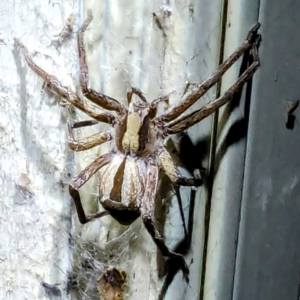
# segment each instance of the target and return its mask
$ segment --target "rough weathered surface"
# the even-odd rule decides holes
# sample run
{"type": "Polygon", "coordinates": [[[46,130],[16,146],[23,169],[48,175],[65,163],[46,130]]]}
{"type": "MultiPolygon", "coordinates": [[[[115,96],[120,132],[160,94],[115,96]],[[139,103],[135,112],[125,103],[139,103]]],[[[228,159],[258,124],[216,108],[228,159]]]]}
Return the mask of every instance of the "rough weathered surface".
{"type": "Polygon", "coordinates": [[[70,260],[68,239],[71,225],[69,196],[64,188],[69,179],[70,166],[65,133],[65,118],[57,102],[57,98],[47,92],[42,86],[42,81],[25,65],[24,61],[14,47],[13,37],[20,38],[35,53],[34,58],[51,72],[60,74],[63,80],[70,78],[68,74],[76,73],[76,62],[73,58],[74,48],[73,42],[67,41],[61,47],[54,43],[55,35],[59,33],[67,19],[74,10],[73,1],[66,1],[63,6],[43,1],[32,1],[28,2],[7,0],[0,3],[0,58],[0,67],[1,71],[0,88],[0,202],[0,299],[49,299],[49,294],[61,295],[62,299],[67,299],[66,289],[70,260]]]}

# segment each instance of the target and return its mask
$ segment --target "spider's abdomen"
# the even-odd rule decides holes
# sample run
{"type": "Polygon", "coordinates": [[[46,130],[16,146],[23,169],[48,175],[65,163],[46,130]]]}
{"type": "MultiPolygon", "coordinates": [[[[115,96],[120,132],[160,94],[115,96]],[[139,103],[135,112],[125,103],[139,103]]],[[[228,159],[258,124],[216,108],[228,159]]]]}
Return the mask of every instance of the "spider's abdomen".
{"type": "Polygon", "coordinates": [[[145,164],[141,159],[135,158],[118,153],[107,166],[101,175],[100,188],[99,192],[100,202],[105,209],[119,222],[127,225],[132,223],[140,214],[139,210],[141,199],[144,193],[145,181],[145,172],[146,168],[145,164]]]}

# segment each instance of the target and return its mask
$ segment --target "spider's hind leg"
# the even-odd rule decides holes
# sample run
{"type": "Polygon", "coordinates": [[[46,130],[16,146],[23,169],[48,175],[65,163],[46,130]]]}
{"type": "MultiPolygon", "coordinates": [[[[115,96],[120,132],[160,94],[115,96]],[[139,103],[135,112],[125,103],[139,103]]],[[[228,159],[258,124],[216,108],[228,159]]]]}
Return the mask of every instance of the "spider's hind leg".
{"type": "Polygon", "coordinates": [[[163,256],[168,257],[173,260],[179,263],[179,265],[186,279],[189,273],[189,269],[186,263],[184,258],[181,254],[170,251],[166,245],[163,238],[161,234],[154,224],[153,220],[149,217],[144,215],[142,218],[144,224],[147,230],[151,236],[156,245],[159,249],[161,252],[163,256]]]}
{"type": "Polygon", "coordinates": [[[189,271],[188,267],[182,255],[169,250],[164,241],[163,237],[155,225],[152,218],[158,181],[158,175],[159,171],[157,166],[153,164],[149,164],[147,172],[147,181],[145,189],[145,192],[141,201],[141,205],[140,210],[143,222],[147,230],[151,236],[154,242],[157,246],[161,252],[163,256],[168,257],[178,263],[181,269],[187,281],[187,278],[189,271]]]}

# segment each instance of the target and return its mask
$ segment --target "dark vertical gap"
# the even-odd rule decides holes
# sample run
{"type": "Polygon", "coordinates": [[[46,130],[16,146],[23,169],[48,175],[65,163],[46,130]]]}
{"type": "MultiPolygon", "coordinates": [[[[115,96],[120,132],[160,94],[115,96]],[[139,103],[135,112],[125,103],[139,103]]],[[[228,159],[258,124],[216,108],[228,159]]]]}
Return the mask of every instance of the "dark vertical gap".
{"type": "MultiPolygon", "coordinates": [[[[205,210],[204,233],[204,244],[202,262],[201,282],[200,287],[199,300],[203,299],[204,293],[204,288],[206,273],[207,246],[208,245],[209,229],[210,219],[211,201],[213,188],[214,172],[214,165],[216,150],[216,145],[217,127],[219,114],[218,109],[213,115],[211,139],[210,146],[209,172],[207,179],[207,200],[205,210]]],[[[228,0],[224,0],[223,3],[222,17],[221,26],[221,30],[219,58],[219,65],[223,62],[224,56],[224,46],[226,35],[227,12],[228,10],[228,0]]],[[[220,97],[222,79],[217,83],[216,94],[216,98],[220,97]]]]}
{"type": "MultiPolygon", "coordinates": [[[[231,300],[233,297],[234,289],[235,277],[236,265],[237,253],[239,238],[240,223],[241,217],[241,212],[243,195],[243,191],[245,172],[245,164],[247,149],[247,137],[245,140],[245,147],[244,164],[244,168],[242,176],[242,186],[240,192],[240,202],[238,216],[237,224],[236,243],[235,251],[233,259],[234,259],[233,274],[232,278],[231,291],[231,300]]],[[[252,87],[252,78],[247,82],[245,94],[244,117],[243,115],[245,126],[245,132],[246,138],[248,135],[249,114],[250,112],[250,103],[252,87]]],[[[251,65],[253,61],[252,57],[249,58],[250,50],[249,48],[249,51],[244,54],[243,60],[239,74],[239,77],[246,68],[250,65],[251,65]]]]}
{"type": "MultiPolygon", "coordinates": [[[[236,276],[236,269],[238,252],[239,242],[241,219],[243,200],[243,194],[245,182],[245,174],[246,162],[248,150],[248,132],[249,128],[250,112],[250,103],[252,91],[253,78],[252,78],[248,82],[246,87],[245,100],[244,116],[246,127],[245,151],[244,160],[244,171],[242,177],[242,185],[241,190],[239,212],[238,216],[239,218],[237,223],[238,229],[237,227],[236,244],[234,262],[233,276],[232,280],[231,299],[235,298],[234,297],[234,292],[236,276]]],[[[257,20],[259,20],[259,14],[260,10],[261,2],[260,0],[257,0],[257,20]]],[[[249,65],[253,62],[253,58],[251,57],[250,57],[248,65],[249,65]]]]}

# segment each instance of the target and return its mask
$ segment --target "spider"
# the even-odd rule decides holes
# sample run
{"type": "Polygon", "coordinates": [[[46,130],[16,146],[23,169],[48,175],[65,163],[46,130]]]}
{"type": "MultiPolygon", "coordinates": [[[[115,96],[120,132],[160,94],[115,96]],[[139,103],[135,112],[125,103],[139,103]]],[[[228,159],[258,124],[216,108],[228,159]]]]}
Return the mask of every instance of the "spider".
{"type": "Polygon", "coordinates": [[[169,153],[163,145],[168,136],[184,131],[213,113],[220,107],[231,100],[233,96],[253,75],[260,65],[257,51],[260,37],[257,33],[260,23],[255,24],[250,30],[246,38],[235,52],[227,59],[219,67],[213,74],[189,93],[185,93],[180,101],[160,115],[156,112],[159,103],[168,101],[169,96],[158,97],[149,104],[140,89],[132,88],[127,92],[128,108],[124,107],[121,103],[111,97],[95,91],[88,86],[89,77],[83,40],[85,31],[92,20],[92,14],[89,10],[87,19],[83,23],[78,32],[77,39],[80,64],[80,83],[83,94],[89,101],[82,99],[60,82],[57,78],[49,74],[34,63],[27,49],[19,40],[15,38],[15,44],[22,52],[29,67],[40,76],[51,90],[85,113],[94,120],[79,122],[72,125],[68,125],[69,143],[70,148],[75,151],[82,151],[87,150],[114,139],[114,145],[111,151],[98,157],[87,167],[71,180],[69,187],[69,192],[74,201],[79,219],[82,224],[86,223],[94,219],[109,215],[122,224],[129,225],[140,217],[153,240],[164,256],[174,259],[178,262],[184,274],[188,274],[188,268],[183,256],[168,249],[161,234],[154,223],[153,216],[155,199],[159,178],[159,171],[162,169],[174,186],[199,186],[203,183],[201,179],[183,177],[173,162],[169,153]],[[208,103],[201,108],[184,116],[180,116],[211,88],[222,76],[249,48],[252,52],[253,62],[229,89],[220,97],[208,103]],[[104,167],[99,189],[99,201],[105,210],[88,216],[84,212],[78,190],[98,171],[104,167]],[[112,127],[110,131],[100,132],[80,140],[75,140],[72,129],[96,124],[100,122],[108,123],[112,127]],[[136,102],[131,101],[134,93],[140,99],[136,102]]]}

